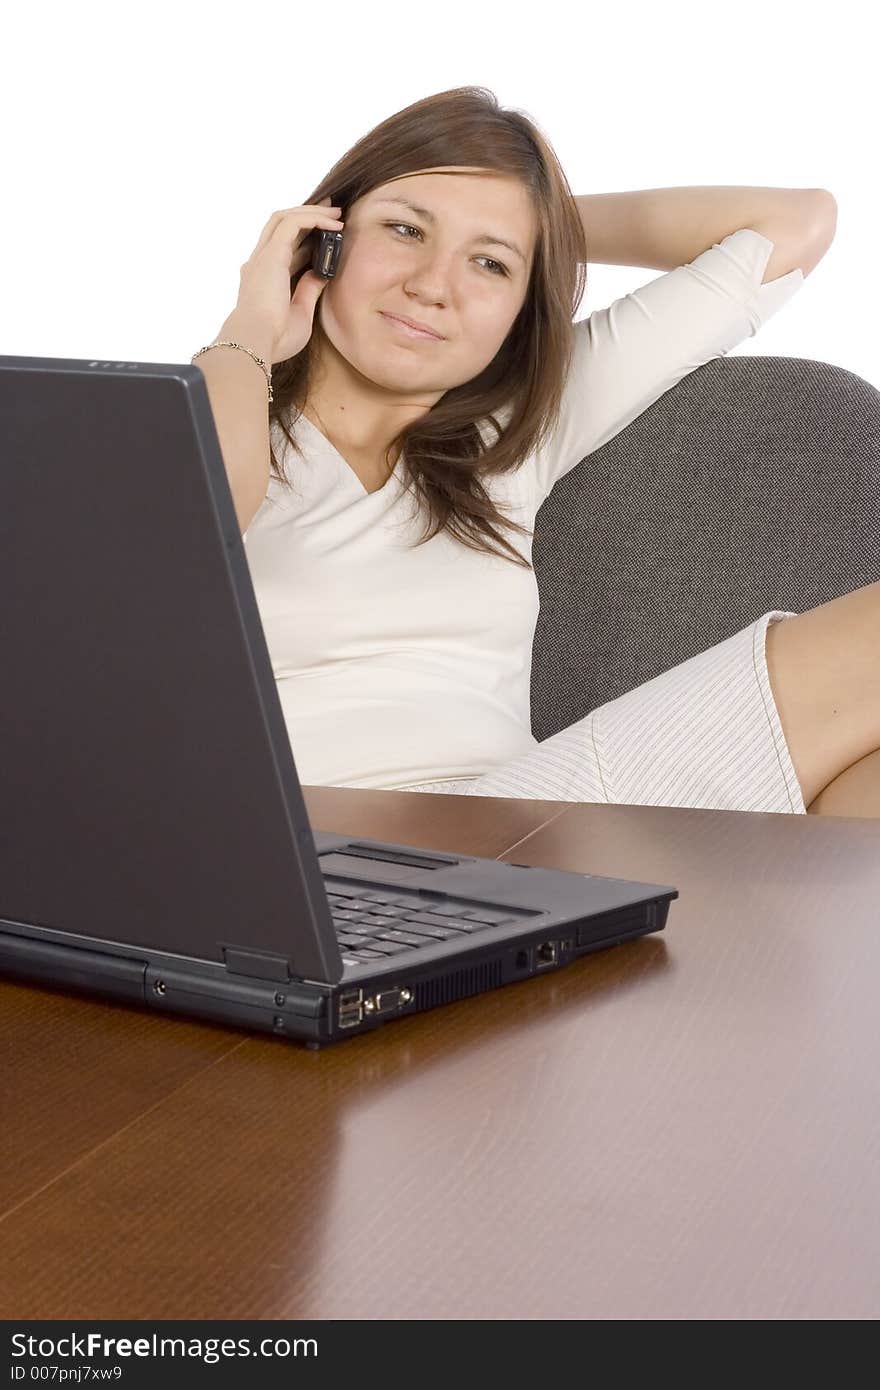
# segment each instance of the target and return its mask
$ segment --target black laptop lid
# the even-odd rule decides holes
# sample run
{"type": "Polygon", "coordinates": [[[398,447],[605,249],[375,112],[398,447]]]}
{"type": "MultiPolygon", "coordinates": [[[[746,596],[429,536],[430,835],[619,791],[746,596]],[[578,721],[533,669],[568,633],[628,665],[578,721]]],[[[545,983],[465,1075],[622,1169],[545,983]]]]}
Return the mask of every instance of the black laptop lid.
{"type": "Polygon", "coordinates": [[[298,977],[336,982],[343,973],[311,830],[299,785],[203,377],[196,366],[0,356],[0,650],[3,656],[0,734],[0,918],[223,962],[225,947],[282,955],[298,977]]]}

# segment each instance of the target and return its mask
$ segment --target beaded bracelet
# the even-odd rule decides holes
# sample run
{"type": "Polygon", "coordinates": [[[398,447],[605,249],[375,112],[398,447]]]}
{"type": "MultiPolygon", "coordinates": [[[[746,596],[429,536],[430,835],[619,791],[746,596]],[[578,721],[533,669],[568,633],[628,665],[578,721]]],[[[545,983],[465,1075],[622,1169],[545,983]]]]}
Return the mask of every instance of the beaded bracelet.
{"type": "Polygon", "coordinates": [[[211,348],[221,346],[229,346],[243,350],[261,367],[266,376],[268,388],[268,400],[271,405],[273,401],[273,395],[270,371],[265,361],[249,348],[237,342],[230,340],[218,340],[198,350],[190,360],[194,363],[196,358],[211,348]]]}

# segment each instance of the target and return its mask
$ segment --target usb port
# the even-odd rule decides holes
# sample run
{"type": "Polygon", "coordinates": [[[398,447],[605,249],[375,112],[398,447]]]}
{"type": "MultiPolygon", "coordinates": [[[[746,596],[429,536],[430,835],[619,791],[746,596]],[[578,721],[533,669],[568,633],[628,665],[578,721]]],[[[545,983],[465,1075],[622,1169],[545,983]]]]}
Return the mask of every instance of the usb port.
{"type": "Polygon", "coordinates": [[[339,998],[339,1027],[350,1027],[358,1025],[363,1020],[363,989],[348,989],[340,991],[339,998]]]}

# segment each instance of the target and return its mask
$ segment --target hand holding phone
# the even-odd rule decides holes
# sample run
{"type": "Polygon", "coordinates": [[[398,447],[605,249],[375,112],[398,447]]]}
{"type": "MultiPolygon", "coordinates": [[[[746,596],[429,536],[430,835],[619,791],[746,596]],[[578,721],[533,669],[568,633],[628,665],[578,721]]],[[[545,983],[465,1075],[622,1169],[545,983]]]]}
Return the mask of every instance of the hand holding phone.
{"type": "Polygon", "coordinates": [[[272,344],[270,365],[290,359],[303,349],[311,336],[317,302],[338,262],[343,223],[337,215],[342,209],[330,206],[328,197],[317,205],[305,205],[274,213],[265,226],[251,256],[240,268],[240,291],[233,315],[244,331],[249,328],[256,342],[272,344]],[[327,268],[320,273],[313,267],[317,249],[309,239],[316,230],[320,234],[314,239],[320,248],[322,232],[330,236],[334,254],[322,257],[321,264],[327,268]],[[302,273],[291,295],[291,279],[311,261],[311,268],[302,273]]]}

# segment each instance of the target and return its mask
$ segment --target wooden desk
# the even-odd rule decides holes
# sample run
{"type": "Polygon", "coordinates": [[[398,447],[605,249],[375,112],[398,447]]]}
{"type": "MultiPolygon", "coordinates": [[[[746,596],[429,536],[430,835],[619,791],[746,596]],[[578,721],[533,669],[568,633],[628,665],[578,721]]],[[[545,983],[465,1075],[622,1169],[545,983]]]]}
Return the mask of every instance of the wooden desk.
{"type": "Polygon", "coordinates": [[[315,828],[676,885],[666,932],[584,959],[561,971],[406,1020],[316,1053],[296,1044],[2,982],[1,1316],[5,1318],[638,1319],[875,1319],[880,1313],[880,1080],[877,995],[880,978],[880,833],[874,820],[524,801],[314,788],[305,793],[315,828]]]}

